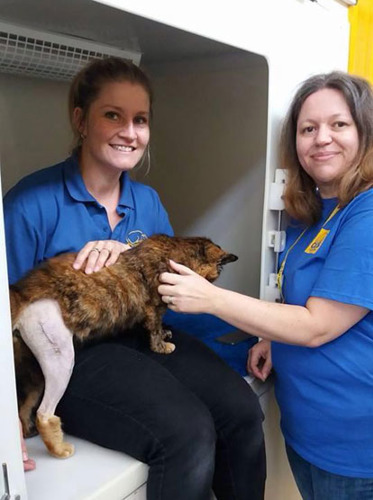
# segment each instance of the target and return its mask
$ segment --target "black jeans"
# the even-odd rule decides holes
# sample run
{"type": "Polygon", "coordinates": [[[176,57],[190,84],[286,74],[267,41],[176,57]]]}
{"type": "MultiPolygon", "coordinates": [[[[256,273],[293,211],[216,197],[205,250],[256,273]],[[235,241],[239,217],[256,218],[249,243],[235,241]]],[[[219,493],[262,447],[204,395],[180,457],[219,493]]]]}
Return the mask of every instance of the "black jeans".
{"type": "Polygon", "coordinates": [[[149,465],[147,488],[147,500],[209,500],[212,487],[218,500],[263,500],[264,486],[266,470],[262,422],[263,416],[256,396],[245,381],[219,357],[201,342],[192,336],[178,332],[172,334],[177,349],[170,356],[150,352],[148,337],[142,330],[125,333],[120,337],[86,347],[76,353],[76,362],[69,386],[57,409],[67,432],[103,446],[123,452],[149,465]]]}

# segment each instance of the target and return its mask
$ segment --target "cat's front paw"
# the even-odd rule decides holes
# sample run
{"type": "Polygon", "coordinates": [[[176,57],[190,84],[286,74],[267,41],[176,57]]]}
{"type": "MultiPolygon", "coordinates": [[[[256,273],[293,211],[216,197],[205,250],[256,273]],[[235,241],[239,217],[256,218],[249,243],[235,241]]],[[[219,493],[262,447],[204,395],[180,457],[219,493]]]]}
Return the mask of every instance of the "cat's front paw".
{"type": "Polygon", "coordinates": [[[176,347],[175,344],[174,344],[170,342],[162,342],[161,345],[161,349],[163,350],[159,352],[162,352],[164,354],[170,354],[174,351],[176,347]]]}
{"type": "Polygon", "coordinates": [[[170,340],[172,337],[172,332],[173,331],[164,329],[163,331],[162,329],[162,339],[165,340],[170,340]]]}
{"type": "Polygon", "coordinates": [[[175,344],[161,340],[160,341],[159,336],[151,339],[151,344],[150,346],[152,351],[161,354],[171,354],[175,349],[175,344]]]}

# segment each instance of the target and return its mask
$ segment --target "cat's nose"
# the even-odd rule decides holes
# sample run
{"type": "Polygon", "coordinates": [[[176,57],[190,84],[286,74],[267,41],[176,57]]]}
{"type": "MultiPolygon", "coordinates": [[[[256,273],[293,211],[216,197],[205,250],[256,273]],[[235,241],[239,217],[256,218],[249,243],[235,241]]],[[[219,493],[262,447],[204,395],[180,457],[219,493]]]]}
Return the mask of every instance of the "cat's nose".
{"type": "Polygon", "coordinates": [[[238,256],[235,255],[230,253],[226,253],[222,258],[221,263],[224,265],[228,263],[233,262],[237,260],[238,260],[238,256]]]}

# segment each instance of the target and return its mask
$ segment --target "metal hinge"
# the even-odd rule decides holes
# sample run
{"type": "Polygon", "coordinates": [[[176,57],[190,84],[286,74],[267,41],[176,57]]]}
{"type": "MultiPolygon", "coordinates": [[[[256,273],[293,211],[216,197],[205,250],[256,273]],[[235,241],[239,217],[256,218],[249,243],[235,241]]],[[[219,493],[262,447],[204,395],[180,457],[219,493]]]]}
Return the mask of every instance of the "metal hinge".
{"type": "Polygon", "coordinates": [[[270,184],[269,195],[269,210],[276,210],[280,211],[284,210],[283,194],[285,186],[287,174],[287,169],[276,169],[275,174],[275,180],[270,184]]]}
{"type": "Polygon", "coordinates": [[[21,498],[19,494],[11,495],[9,485],[9,479],[8,475],[7,464],[6,463],[2,463],[3,483],[4,483],[5,493],[1,496],[0,500],[21,500],[21,498]]]}
{"type": "Polygon", "coordinates": [[[283,251],[285,247],[286,241],[286,232],[284,231],[279,231],[273,230],[268,232],[268,247],[273,248],[274,252],[279,253],[283,251]]]}
{"type": "Polygon", "coordinates": [[[264,299],[271,302],[279,302],[281,297],[279,287],[278,289],[277,282],[277,274],[272,272],[269,276],[269,280],[268,284],[265,288],[264,293],[264,299]]]}
{"type": "MultiPolygon", "coordinates": [[[[285,207],[283,197],[288,171],[285,169],[276,169],[274,182],[270,183],[268,209],[278,213],[277,229],[268,231],[267,243],[269,248],[272,248],[275,254],[275,258],[274,269],[278,268],[279,253],[284,250],[286,242],[286,231],[281,230],[282,222],[282,213],[285,207]]],[[[276,302],[280,301],[280,291],[277,284],[277,273],[269,273],[268,283],[265,287],[264,292],[264,299],[272,302],[276,302]]]]}

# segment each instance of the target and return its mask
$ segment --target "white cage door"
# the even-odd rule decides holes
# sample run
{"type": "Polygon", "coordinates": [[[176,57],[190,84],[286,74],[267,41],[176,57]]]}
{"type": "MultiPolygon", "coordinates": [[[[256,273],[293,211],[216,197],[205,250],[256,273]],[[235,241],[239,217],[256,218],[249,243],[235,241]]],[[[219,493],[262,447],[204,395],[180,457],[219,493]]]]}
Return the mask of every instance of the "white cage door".
{"type": "MultiPolygon", "coordinates": [[[[0,477],[0,497],[9,500],[27,500],[20,442],[16,396],[11,327],[6,259],[5,241],[3,219],[3,206],[0,202],[0,316],[1,320],[0,327],[0,460],[1,464],[0,477]]],[[[0,182],[0,196],[2,200],[1,180],[0,182]]]]}

